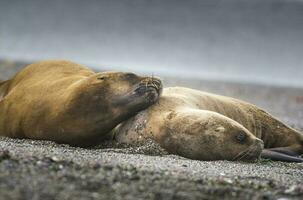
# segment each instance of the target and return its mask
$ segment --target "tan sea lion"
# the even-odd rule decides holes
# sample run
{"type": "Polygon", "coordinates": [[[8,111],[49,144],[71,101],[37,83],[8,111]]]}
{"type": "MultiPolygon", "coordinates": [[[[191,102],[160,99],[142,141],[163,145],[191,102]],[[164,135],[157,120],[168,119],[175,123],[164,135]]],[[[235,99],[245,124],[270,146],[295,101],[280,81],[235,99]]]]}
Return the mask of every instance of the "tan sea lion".
{"type": "Polygon", "coordinates": [[[139,111],[146,108],[158,100],[161,89],[161,81],[155,78],[145,77],[141,77],[131,73],[113,72],[95,73],[86,67],[67,61],[46,61],[29,65],[16,74],[12,79],[4,82],[0,82],[0,135],[16,138],[25,138],[55,141],[61,143],[67,143],[72,145],[83,146],[94,145],[106,137],[107,133],[120,123],[134,115],[139,111]]]}
{"type": "Polygon", "coordinates": [[[263,158],[268,158],[274,160],[297,162],[302,162],[303,160],[295,156],[303,154],[303,135],[297,131],[289,127],[273,117],[261,109],[249,103],[232,98],[217,95],[187,88],[177,87],[171,87],[163,89],[163,94],[157,103],[140,112],[135,116],[125,122],[121,123],[113,132],[115,140],[119,142],[132,144],[142,142],[148,138],[151,138],[158,142],[164,149],[173,154],[177,154],[188,158],[202,160],[253,160],[258,159],[261,153],[263,158]]]}

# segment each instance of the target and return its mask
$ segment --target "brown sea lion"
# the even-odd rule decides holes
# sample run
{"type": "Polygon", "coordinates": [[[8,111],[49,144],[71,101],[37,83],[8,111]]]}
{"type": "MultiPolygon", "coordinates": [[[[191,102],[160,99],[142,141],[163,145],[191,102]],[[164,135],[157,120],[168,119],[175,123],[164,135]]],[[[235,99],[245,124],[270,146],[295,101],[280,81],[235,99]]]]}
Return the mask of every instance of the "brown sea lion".
{"type": "Polygon", "coordinates": [[[297,131],[289,127],[254,105],[232,98],[217,95],[187,88],[177,87],[172,87],[163,89],[163,94],[157,103],[142,111],[127,121],[122,123],[113,131],[114,137],[118,142],[131,144],[134,143],[142,142],[148,138],[151,138],[158,142],[164,149],[173,154],[177,154],[188,158],[202,160],[255,160],[260,156],[274,160],[298,162],[302,162],[302,158],[294,157],[303,153],[303,135],[297,131]]]}
{"type": "Polygon", "coordinates": [[[12,79],[0,83],[0,135],[16,138],[26,138],[44,140],[48,140],[80,146],[94,145],[104,138],[118,124],[134,115],[139,111],[146,108],[158,100],[161,89],[161,81],[155,78],[145,77],[141,77],[131,73],[113,72],[95,73],[86,67],[67,61],[46,61],[29,65],[16,74],[12,79]]]}

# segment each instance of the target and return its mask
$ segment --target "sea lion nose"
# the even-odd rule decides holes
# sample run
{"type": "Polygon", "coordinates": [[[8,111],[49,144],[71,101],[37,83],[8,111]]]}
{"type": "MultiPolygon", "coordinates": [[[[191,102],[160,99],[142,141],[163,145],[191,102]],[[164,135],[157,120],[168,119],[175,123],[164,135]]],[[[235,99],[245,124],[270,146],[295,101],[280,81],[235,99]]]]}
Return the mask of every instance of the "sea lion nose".
{"type": "Polygon", "coordinates": [[[162,89],[162,82],[159,78],[153,77],[143,77],[140,83],[142,85],[147,85],[152,86],[156,88],[158,90],[162,89]]]}

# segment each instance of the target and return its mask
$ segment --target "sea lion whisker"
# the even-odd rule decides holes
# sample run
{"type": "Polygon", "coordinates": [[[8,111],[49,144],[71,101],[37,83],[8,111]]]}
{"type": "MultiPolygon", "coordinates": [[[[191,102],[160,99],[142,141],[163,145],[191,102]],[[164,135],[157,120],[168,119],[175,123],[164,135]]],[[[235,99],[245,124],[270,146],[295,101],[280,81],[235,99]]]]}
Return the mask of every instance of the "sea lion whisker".
{"type": "Polygon", "coordinates": [[[232,160],[237,160],[238,157],[243,153],[244,153],[245,149],[244,151],[239,152],[237,155],[232,158],[232,160]]]}
{"type": "Polygon", "coordinates": [[[240,160],[247,156],[248,155],[252,152],[254,152],[257,148],[257,146],[252,146],[248,148],[247,151],[237,160],[240,160]]]}
{"type": "Polygon", "coordinates": [[[248,148],[248,150],[237,160],[241,160],[251,153],[254,148],[252,147],[253,148],[248,148]]]}
{"type": "Polygon", "coordinates": [[[239,157],[240,159],[242,155],[245,154],[246,150],[242,151],[235,156],[232,160],[238,160],[239,157]]]}
{"type": "Polygon", "coordinates": [[[245,157],[248,153],[250,149],[249,148],[245,150],[244,150],[240,156],[241,157],[236,158],[236,160],[240,160],[245,157]]]}
{"type": "Polygon", "coordinates": [[[153,82],[150,83],[154,86],[152,87],[154,87],[158,90],[159,89],[157,85],[153,82]]]}
{"type": "Polygon", "coordinates": [[[234,160],[240,160],[248,154],[253,147],[254,146],[251,146],[249,147],[235,156],[233,159],[234,160]]]}
{"type": "Polygon", "coordinates": [[[243,155],[241,154],[244,154],[247,150],[248,152],[248,150],[250,147],[249,148],[244,150],[240,152],[235,156],[234,156],[232,160],[237,160],[238,158],[239,157],[243,155]]]}

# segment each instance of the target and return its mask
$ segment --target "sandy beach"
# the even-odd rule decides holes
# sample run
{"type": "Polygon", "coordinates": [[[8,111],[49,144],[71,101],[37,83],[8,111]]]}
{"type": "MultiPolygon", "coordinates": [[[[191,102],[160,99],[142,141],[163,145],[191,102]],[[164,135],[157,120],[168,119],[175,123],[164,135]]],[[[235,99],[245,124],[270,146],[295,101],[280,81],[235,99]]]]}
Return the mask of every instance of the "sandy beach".
{"type": "MultiPolygon", "coordinates": [[[[226,161],[214,161],[210,162],[191,160],[173,155],[169,155],[155,143],[151,141],[142,146],[136,147],[129,147],[109,142],[105,142],[97,147],[88,149],[78,148],[47,141],[40,141],[0,138],[0,199],[211,199],[301,199],[303,195],[303,164],[293,163],[273,162],[265,160],[255,163],[234,162],[226,161]]],[[[163,77],[164,86],[185,86],[234,97],[248,101],[262,107],[288,124],[303,131],[303,104],[301,100],[303,93],[303,89],[271,86],[233,83],[214,81],[193,80],[170,77],[163,77]]],[[[9,61],[0,61],[0,79],[5,79],[10,77],[25,64],[9,61]]]]}

